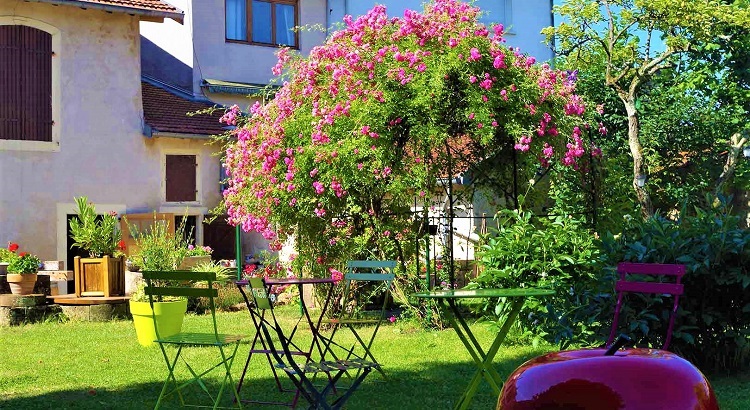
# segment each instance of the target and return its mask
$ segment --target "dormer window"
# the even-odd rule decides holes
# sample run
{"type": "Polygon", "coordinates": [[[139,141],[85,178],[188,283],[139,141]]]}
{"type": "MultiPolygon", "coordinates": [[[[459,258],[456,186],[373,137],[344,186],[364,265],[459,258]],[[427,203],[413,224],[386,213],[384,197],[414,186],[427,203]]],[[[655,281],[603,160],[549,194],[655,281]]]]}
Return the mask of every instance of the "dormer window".
{"type": "Polygon", "coordinates": [[[298,1],[294,0],[226,0],[226,40],[232,42],[243,42],[253,44],[271,46],[287,46],[297,48],[298,44],[297,33],[292,29],[299,25],[298,18],[298,1]]]}

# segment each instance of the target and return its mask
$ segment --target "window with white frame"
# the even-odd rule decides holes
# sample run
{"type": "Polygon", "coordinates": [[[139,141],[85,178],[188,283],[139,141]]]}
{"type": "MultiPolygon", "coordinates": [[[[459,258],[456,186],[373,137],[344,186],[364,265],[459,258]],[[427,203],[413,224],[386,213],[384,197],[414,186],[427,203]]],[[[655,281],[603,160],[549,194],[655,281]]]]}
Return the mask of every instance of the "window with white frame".
{"type": "Polygon", "coordinates": [[[298,47],[297,34],[294,29],[298,24],[298,0],[226,0],[225,8],[226,40],[230,41],[272,46],[283,46],[298,47]]]}

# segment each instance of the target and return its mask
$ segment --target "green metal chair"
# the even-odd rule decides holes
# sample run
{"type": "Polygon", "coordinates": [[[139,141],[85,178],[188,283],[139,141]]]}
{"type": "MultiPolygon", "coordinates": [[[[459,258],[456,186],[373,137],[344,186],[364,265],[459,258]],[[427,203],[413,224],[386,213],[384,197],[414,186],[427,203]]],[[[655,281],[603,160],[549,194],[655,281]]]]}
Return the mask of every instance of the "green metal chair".
{"type": "MultiPolygon", "coordinates": [[[[250,278],[247,282],[251,292],[249,297],[238,281],[238,286],[242,294],[253,322],[266,352],[270,354],[273,359],[275,367],[282,370],[290,379],[297,389],[298,394],[308,402],[308,409],[340,409],[356,390],[367,375],[378,365],[353,355],[346,360],[338,359],[332,354],[332,358],[327,361],[325,357],[313,358],[313,350],[309,354],[301,353],[300,347],[291,340],[294,332],[285,332],[275,316],[272,302],[268,296],[268,289],[262,278],[250,278]],[[337,389],[336,385],[343,375],[356,369],[357,375],[346,389],[337,389]]],[[[318,341],[331,349],[336,344],[322,335],[316,334],[318,341]]]]}
{"type": "Polygon", "coordinates": [[[170,271],[143,271],[143,277],[146,282],[145,292],[148,297],[153,312],[154,302],[164,297],[198,297],[207,299],[213,323],[212,331],[203,333],[183,332],[167,337],[160,337],[156,322],[156,315],[152,313],[156,332],[156,342],[160,347],[169,372],[154,409],[160,408],[164,398],[176,394],[182,406],[186,406],[182,389],[196,385],[210,398],[213,406],[193,404],[189,405],[196,407],[225,408],[220,406],[222,396],[226,390],[234,392],[234,403],[239,408],[243,407],[234,388],[234,383],[231,373],[231,368],[240,342],[245,336],[219,333],[216,320],[214,298],[218,296],[218,291],[214,286],[216,282],[216,274],[212,272],[170,271]],[[188,362],[183,352],[183,347],[196,346],[217,348],[221,360],[209,368],[199,373],[188,362]],[[223,370],[224,374],[218,393],[214,396],[202,378],[217,368],[223,370]],[[192,378],[180,384],[175,377],[175,370],[179,358],[183,361],[192,378]],[[206,287],[196,287],[192,284],[199,281],[208,283],[206,287]],[[176,346],[176,352],[170,352],[168,345],[176,346]]]}
{"type": "Polygon", "coordinates": [[[344,290],[342,296],[342,306],[338,317],[325,320],[332,326],[331,340],[335,337],[338,330],[344,327],[350,330],[357,342],[349,351],[353,352],[361,350],[362,357],[378,364],[377,371],[385,378],[385,374],[372,353],[372,347],[378,331],[382,323],[386,319],[387,307],[391,297],[391,287],[395,276],[393,272],[397,261],[390,260],[382,261],[361,260],[347,261],[347,267],[344,279],[344,290]],[[366,334],[361,330],[367,326],[374,326],[370,334],[366,334]]]}

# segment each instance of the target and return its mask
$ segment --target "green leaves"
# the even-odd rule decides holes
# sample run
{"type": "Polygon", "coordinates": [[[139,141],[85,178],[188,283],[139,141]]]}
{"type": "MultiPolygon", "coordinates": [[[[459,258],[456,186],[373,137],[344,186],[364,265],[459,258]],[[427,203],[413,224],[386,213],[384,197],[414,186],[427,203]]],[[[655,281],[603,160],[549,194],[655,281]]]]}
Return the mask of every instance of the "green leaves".
{"type": "Polygon", "coordinates": [[[72,246],[79,247],[89,252],[92,257],[99,257],[105,255],[113,256],[119,245],[121,238],[121,233],[117,228],[118,222],[116,213],[112,212],[99,216],[96,212],[95,206],[89,202],[86,196],[75,198],[78,209],[76,218],[71,219],[70,224],[70,233],[74,242],[72,246]]]}
{"type": "MultiPolygon", "coordinates": [[[[547,341],[565,346],[583,341],[591,336],[598,325],[596,319],[600,314],[589,309],[591,300],[597,297],[601,285],[600,250],[597,238],[579,221],[568,216],[546,217],[537,217],[529,211],[511,210],[502,210],[495,216],[499,227],[491,231],[481,249],[480,262],[485,269],[474,281],[479,287],[540,287],[556,289],[556,294],[543,300],[528,300],[518,318],[522,328],[544,336],[547,341]]],[[[504,305],[494,308],[501,310],[504,305]]]]}
{"type": "MultiPolygon", "coordinates": [[[[665,263],[681,263],[687,265],[687,273],[683,279],[685,290],[680,300],[676,321],[676,328],[670,348],[707,371],[737,369],[747,365],[747,350],[743,347],[748,341],[747,336],[737,337],[750,331],[750,249],[750,232],[739,227],[739,218],[726,213],[724,208],[696,208],[694,216],[683,214],[677,222],[658,215],[645,221],[632,220],[619,238],[608,235],[604,239],[610,265],[622,261],[665,263]]],[[[629,299],[625,304],[620,323],[640,323],[633,330],[636,341],[659,347],[662,342],[673,300],[653,295],[629,299]],[[648,329],[639,327],[642,322],[648,329]]]]}

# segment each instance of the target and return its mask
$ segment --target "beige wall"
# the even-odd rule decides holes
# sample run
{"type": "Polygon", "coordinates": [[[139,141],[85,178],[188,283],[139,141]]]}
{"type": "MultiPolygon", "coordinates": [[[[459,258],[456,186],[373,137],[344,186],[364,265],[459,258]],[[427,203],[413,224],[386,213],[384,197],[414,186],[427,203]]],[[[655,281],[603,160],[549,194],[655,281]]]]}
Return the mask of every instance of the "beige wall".
{"type": "MultiPolygon", "coordinates": [[[[59,81],[61,101],[60,108],[60,150],[36,151],[0,150],[0,245],[12,240],[19,243],[24,250],[37,254],[43,259],[64,259],[64,228],[60,228],[60,215],[73,208],[74,196],[88,196],[91,201],[120,211],[141,212],[162,208],[162,158],[164,149],[186,149],[201,153],[202,172],[205,177],[201,182],[206,198],[201,200],[201,206],[212,207],[218,200],[218,189],[208,190],[218,179],[218,159],[209,155],[214,149],[204,145],[206,141],[190,141],[167,138],[146,139],[142,133],[142,103],[141,99],[138,18],[129,15],[61,6],[13,1],[0,3],[0,16],[18,16],[40,21],[60,30],[60,48],[54,57],[60,59],[59,81]]],[[[98,207],[99,212],[111,210],[98,207]]]]}

